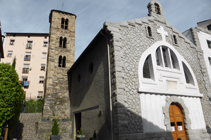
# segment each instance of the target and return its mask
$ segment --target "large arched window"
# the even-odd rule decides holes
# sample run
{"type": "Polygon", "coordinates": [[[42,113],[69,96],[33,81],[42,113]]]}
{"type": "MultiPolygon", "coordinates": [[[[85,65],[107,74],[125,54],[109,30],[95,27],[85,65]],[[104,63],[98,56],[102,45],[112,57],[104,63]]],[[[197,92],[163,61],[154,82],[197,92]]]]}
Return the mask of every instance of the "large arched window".
{"type": "Polygon", "coordinates": [[[66,57],[64,55],[62,62],[62,67],[66,67],[66,57]]]}
{"type": "Polygon", "coordinates": [[[146,78],[154,79],[154,77],[152,63],[151,55],[148,55],[144,63],[143,70],[143,77],[146,78]]]}
{"type": "Polygon", "coordinates": [[[139,77],[139,91],[142,92],[153,92],[161,94],[169,94],[194,95],[201,96],[198,87],[197,81],[195,77],[194,73],[190,66],[187,62],[172,45],[167,42],[163,42],[159,41],[161,42],[157,42],[143,52],[139,61],[139,71],[138,69],[139,77]]]}

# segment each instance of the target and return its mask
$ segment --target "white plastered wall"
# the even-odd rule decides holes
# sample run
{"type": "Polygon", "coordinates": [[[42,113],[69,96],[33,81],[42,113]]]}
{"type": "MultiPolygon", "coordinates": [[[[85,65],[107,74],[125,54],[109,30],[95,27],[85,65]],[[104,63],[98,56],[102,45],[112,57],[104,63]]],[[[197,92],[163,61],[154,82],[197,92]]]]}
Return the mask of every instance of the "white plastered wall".
{"type": "Polygon", "coordinates": [[[200,31],[200,32],[197,33],[198,35],[199,40],[202,51],[203,49],[205,63],[207,68],[208,73],[210,81],[211,83],[211,66],[209,62],[208,57],[210,57],[211,59],[211,49],[209,48],[208,47],[207,40],[211,41],[211,35],[200,31]]]}

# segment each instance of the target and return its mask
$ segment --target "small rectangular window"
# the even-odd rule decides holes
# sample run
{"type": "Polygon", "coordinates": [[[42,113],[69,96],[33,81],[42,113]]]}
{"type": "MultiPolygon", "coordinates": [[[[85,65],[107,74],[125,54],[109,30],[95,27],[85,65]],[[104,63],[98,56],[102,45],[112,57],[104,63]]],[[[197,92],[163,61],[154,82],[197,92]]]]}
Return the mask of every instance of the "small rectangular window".
{"type": "Polygon", "coordinates": [[[12,55],[13,51],[8,51],[7,57],[12,57],[12,55]]]}
{"type": "Polygon", "coordinates": [[[38,91],[38,96],[36,97],[41,99],[43,96],[43,91],[38,91]]]}
{"type": "Polygon", "coordinates": [[[23,65],[23,69],[22,73],[24,73],[28,74],[29,72],[29,64],[25,64],[23,65]]]}
{"type": "Polygon", "coordinates": [[[43,47],[48,47],[48,42],[44,42],[43,45],[43,47]]]}
{"type": "Polygon", "coordinates": [[[211,58],[209,56],[208,59],[210,66],[211,64],[211,58]]]}
{"type": "Polygon", "coordinates": [[[47,58],[47,53],[46,52],[42,52],[42,58],[45,59],[47,58]]]}
{"type": "Polygon", "coordinates": [[[14,45],[15,41],[16,40],[12,39],[10,41],[10,45],[14,45]]]}
{"type": "Polygon", "coordinates": [[[41,64],[41,69],[39,70],[44,71],[45,71],[45,64],[41,64]]]}
{"type": "Polygon", "coordinates": [[[39,79],[39,83],[44,83],[44,76],[40,76],[39,79]]]}
{"type": "Polygon", "coordinates": [[[4,63],[10,65],[10,63],[8,62],[4,63]]]}
{"type": "Polygon", "coordinates": [[[211,49],[211,41],[207,40],[208,48],[211,49]]]}
{"type": "Polygon", "coordinates": [[[32,49],[32,45],[33,41],[27,41],[27,44],[26,49],[32,49]]]}
{"type": "Polygon", "coordinates": [[[26,52],[24,57],[24,61],[30,61],[31,57],[31,52],[26,52]]]}

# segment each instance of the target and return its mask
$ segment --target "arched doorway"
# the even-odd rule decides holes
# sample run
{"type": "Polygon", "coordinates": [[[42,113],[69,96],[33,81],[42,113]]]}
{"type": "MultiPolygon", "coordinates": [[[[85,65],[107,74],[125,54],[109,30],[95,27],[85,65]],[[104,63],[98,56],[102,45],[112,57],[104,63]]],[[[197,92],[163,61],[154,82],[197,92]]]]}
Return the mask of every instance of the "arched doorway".
{"type": "Polygon", "coordinates": [[[187,139],[184,123],[184,119],[182,111],[178,105],[174,103],[172,103],[169,108],[169,115],[170,119],[171,129],[173,140],[187,140],[187,139]]]}

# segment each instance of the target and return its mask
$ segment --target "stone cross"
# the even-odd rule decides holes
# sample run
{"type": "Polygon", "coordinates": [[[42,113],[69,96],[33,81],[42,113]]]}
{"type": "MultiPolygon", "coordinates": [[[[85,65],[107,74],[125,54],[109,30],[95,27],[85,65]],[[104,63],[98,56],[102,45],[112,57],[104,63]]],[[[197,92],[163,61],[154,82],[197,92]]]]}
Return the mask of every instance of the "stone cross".
{"type": "Polygon", "coordinates": [[[166,41],[166,36],[168,36],[168,33],[164,30],[162,26],[161,25],[159,30],[158,28],[157,31],[160,35],[161,34],[163,42],[164,41],[166,41]]]}

